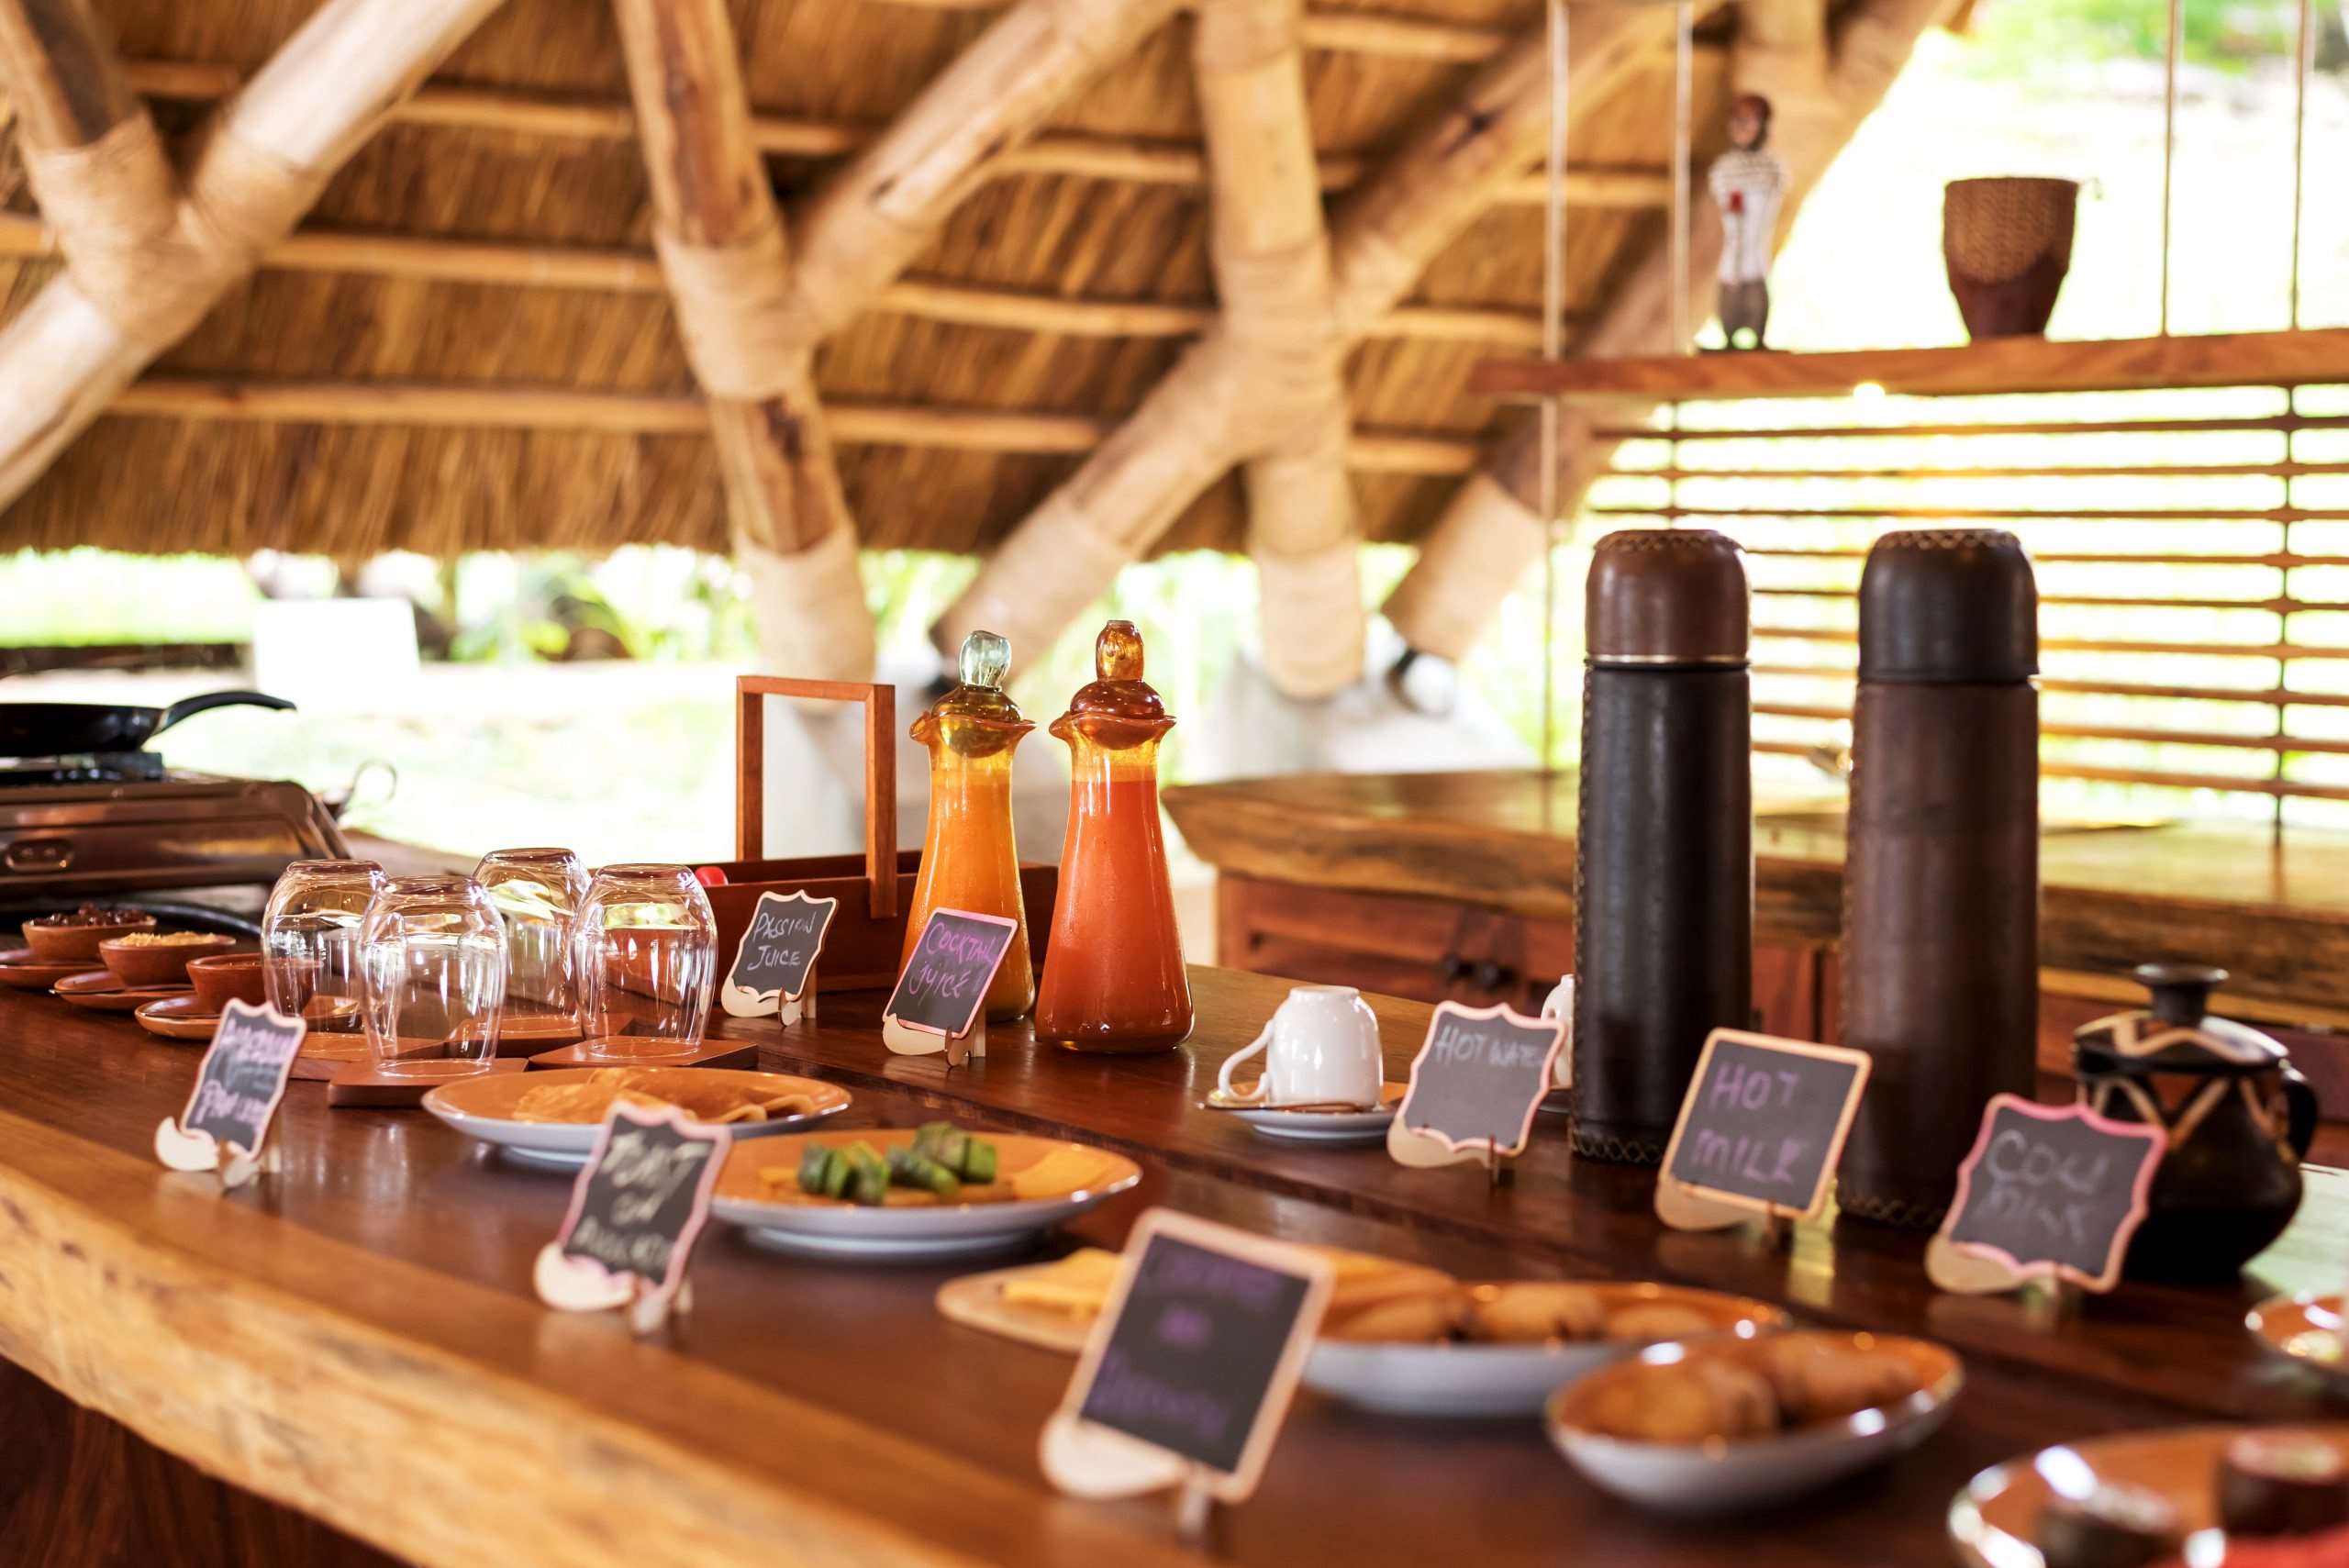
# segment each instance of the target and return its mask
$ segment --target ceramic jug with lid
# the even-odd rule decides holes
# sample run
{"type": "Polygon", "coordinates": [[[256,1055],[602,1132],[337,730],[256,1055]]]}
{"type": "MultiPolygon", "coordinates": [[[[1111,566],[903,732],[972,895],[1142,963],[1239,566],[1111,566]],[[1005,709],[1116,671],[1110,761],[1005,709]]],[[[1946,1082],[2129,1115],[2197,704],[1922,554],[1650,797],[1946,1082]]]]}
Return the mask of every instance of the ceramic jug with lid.
{"type": "Polygon", "coordinates": [[[2113,1119],[2162,1126],[2170,1142],[2154,1173],[2147,1218],[2130,1246],[2125,1270],[2131,1276],[2175,1279],[2228,1278],[2282,1233],[2301,1201],[2301,1164],[2319,1119],[2316,1096],[2279,1043],[2261,1030],[2206,1013],[2208,997],[2228,977],[2222,968],[2156,962],[2132,972],[2153,995],[2150,1008],[2094,1020],[2075,1032],[2074,1055],[2081,1101],[2113,1119]]]}

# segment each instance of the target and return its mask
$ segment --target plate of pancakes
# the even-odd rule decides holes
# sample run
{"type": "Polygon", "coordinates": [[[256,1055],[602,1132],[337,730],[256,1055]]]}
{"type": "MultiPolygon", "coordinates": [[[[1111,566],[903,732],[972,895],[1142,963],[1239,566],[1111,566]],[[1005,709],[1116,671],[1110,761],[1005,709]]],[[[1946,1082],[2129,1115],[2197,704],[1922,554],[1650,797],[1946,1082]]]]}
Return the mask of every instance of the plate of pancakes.
{"type": "Polygon", "coordinates": [[[496,1145],[508,1159],[534,1167],[574,1171],[585,1162],[610,1108],[618,1102],[641,1109],[674,1105],[695,1124],[724,1127],[737,1140],[798,1131],[849,1106],[852,1095],[835,1084],[803,1077],[761,1072],[659,1066],[618,1066],[478,1075],[439,1085],[424,1096],[423,1108],[457,1130],[496,1145]]]}

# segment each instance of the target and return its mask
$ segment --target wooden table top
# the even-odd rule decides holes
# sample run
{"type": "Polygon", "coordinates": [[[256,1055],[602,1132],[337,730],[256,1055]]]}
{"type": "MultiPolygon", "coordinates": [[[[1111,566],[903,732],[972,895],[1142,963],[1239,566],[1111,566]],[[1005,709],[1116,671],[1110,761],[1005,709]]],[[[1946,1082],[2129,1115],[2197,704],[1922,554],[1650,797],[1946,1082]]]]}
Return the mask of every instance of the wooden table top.
{"type": "MultiPolygon", "coordinates": [[[[1060,1498],[1040,1479],[1035,1440],[1067,1383],[1068,1361],[940,1319],[930,1296],[959,1267],[860,1267],[780,1260],[715,1224],[693,1263],[696,1310],[679,1340],[635,1342],[616,1317],[551,1313],[531,1296],[529,1265],[564,1210],[569,1181],[517,1168],[417,1111],[328,1110],[318,1084],[293,1084],[276,1133],[287,1168],[235,1195],[156,1165],[152,1129],[185,1096],[197,1052],[38,995],[0,993],[0,1353],[199,1465],[416,1561],[439,1564],[899,1563],[1161,1564],[1198,1558],[1174,1542],[1163,1499],[1102,1504],[1060,1498]]],[[[1576,1161],[1547,1119],[1513,1186],[1495,1190],[1475,1168],[1403,1172],[1379,1148],[1320,1151],[1275,1143],[1197,1103],[1284,993],[1276,980],[1195,970],[1200,1028],[1180,1052],[1113,1060],[1035,1049],[1024,1025],[998,1028],[974,1070],[889,1055],[877,1039],[877,995],[829,995],[810,1024],[722,1021],[719,1032],[759,1040],[762,1065],[833,1079],[856,1095],[844,1125],[905,1126],[946,1114],[980,1127],[1061,1133],[1126,1151],[1145,1166],[1144,1184],[1074,1226],[1071,1238],[1115,1247],[1139,1211],[1159,1202],[1267,1233],[1424,1260],[1471,1277],[1667,1278],[1764,1296],[1812,1320],[1931,1335],[1962,1351],[1969,1381],[1948,1426],[1918,1452],[1792,1508],[1711,1524],[1653,1518],[1597,1492],[1561,1464],[1532,1421],[1412,1421],[1364,1415],[1302,1395],[1255,1498],[1223,1518],[1212,1556],[1243,1564],[1415,1562],[1474,1540],[1495,1560],[1775,1568],[1949,1561],[1943,1519],[1953,1493],[1980,1468],[2054,1440],[2150,1425],[2323,1414],[2326,1396],[2308,1374],[2264,1361],[2240,1325],[2246,1307],[2271,1291],[2337,1286],[2349,1245],[2349,1174],[2316,1169],[2299,1220],[2239,1285],[2203,1291],[2131,1285],[2065,1323],[2036,1328],[2020,1302],[1938,1296],[1921,1277],[1920,1239],[1860,1228],[1805,1227],[1785,1254],[1731,1234],[1669,1234],[1651,1218],[1646,1173],[1576,1161]]],[[[1424,1034],[1426,1007],[1375,1001],[1397,1077],[1424,1034]]]]}
{"type": "MultiPolygon", "coordinates": [[[[2295,829],[2277,846],[2264,828],[2212,823],[2048,830],[2042,838],[2042,966],[2111,975],[2153,960],[2218,962],[2232,971],[2229,995],[2333,1009],[2349,1008],[2349,834],[2295,829]]],[[[1576,802],[1575,774],[1499,771],[1423,774],[1308,774],[1170,788],[1163,798],[1191,849],[1220,871],[1279,881],[1471,903],[1547,919],[1572,919],[1576,802]]],[[[1777,941],[1831,943],[1839,937],[1844,837],[1840,814],[1816,813],[1756,818],[1756,936],[1777,941]]]]}

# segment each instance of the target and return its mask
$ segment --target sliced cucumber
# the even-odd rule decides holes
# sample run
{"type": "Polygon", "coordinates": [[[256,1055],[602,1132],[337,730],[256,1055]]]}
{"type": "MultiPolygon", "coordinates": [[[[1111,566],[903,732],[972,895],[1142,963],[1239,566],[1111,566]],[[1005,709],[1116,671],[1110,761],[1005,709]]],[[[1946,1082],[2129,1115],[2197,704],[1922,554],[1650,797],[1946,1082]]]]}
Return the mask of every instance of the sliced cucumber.
{"type": "Polygon", "coordinates": [[[797,1180],[802,1192],[821,1195],[831,1156],[829,1150],[820,1145],[810,1145],[805,1152],[797,1173],[797,1180]]]}
{"type": "Polygon", "coordinates": [[[989,1184],[996,1179],[998,1165],[997,1151],[995,1144],[973,1136],[967,1140],[959,1167],[963,1180],[975,1184],[989,1184]]]}

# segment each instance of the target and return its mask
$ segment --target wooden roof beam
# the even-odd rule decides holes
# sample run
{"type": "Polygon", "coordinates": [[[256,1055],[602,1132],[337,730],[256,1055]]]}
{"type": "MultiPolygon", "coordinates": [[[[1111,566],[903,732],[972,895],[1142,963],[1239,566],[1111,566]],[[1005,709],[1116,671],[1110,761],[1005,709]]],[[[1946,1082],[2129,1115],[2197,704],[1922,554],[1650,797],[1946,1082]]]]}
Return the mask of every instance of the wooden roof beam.
{"type": "Polygon", "coordinates": [[[763,662],[792,675],[834,680],[867,680],[874,661],[874,634],[857,561],[855,534],[813,383],[809,345],[795,340],[784,225],[754,140],[738,43],[723,0],[614,0],[652,197],[655,243],[690,364],[707,402],[708,428],[720,469],[735,552],[754,584],[753,603],[763,662]]]}
{"type": "MultiPolygon", "coordinates": [[[[974,627],[987,626],[1036,647],[1050,642],[1111,583],[1119,568],[1145,553],[1199,494],[1235,463],[1264,449],[1266,434],[1243,388],[1253,351],[1226,317],[1192,346],[1125,423],[1013,531],[931,629],[934,644],[947,651],[974,627]]],[[[1427,264],[1538,154],[1546,128],[1548,50],[1543,29],[1537,25],[1475,78],[1459,101],[1405,144],[1338,212],[1332,244],[1332,304],[1350,342],[1403,299],[1427,264]]],[[[1672,16],[1667,6],[1598,8],[1577,18],[1570,40],[1569,78],[1576,105],[1598,103],[1671,38],[1672,16]]]]}
{"type": "Polygon", "coordinates": [[[0,94],[17,120],[17,134],[28,183],[59,236],[78,289],[100,306],[119,310],[135,294],[145,251],[175,222],[178,185],[144,102],[133,88],[85,0],[0,0],[0,94]]]}
{"type": "MultiPolygon", "coordinates": [[[[1772,147],[1787,161],[1792,184],[1778,230],[1782,241],[1801,202],[1857,128],[1882,100],[1926,28],[1949,13],[1954,0],[1858,0],[1827,41],[1825,0],[1747,0],[1740,6],[1731,73],[1736,90],[1761,92],[1774,100],[1772,147]]],[[[1541,473],[1538,411],[1526,409],[1506,420],[1490,462],[1463,484],[1422,541],[1419,557],[1382,608],[1409,648],[1461,659],[1491,623],[1502,598],[1540,559],[1547,531],[1538,507],[1541,473]]],[[[1577,356],[1613,357],[1653,349],[1667,338],[1672,313],[1669,241],[1659,241],[1574,345],[1577,356]]],[[[1619,441],[1593,435],[1588,418],[1568,409],[1562,427],[1556,495],[1560,517],[1575,518],[1590,486],[1607,473],[1619,441]]],[[[1710,316],[1721,238],[1717,210],[1700,195],[1691,215],[1688,322],[1701,324],[1710,316]]],[[[1636,425],[1641,409],[1610,410],[1610,426],[1636,425]]]]}
{"type": "Polygon", "coordinates": [[[501,0],[329,0],[299,28],[239,95],[214,112],[194,142],[170,225],[141,242],[122,269],[137,284],[104,297],[72,271],[51,280],[0,332],[0,381],[11,393],[0,402],[0,507],[16,499],[153,356],[184,334],[308,210],[326,181],[403,98],[499,5],[501,0]]]}
{"type": "MultiPolygon", "coordinates": [[[[393,108],[393,123],[503,132],[551,139],[627,140],[637,135],[632,110],[626,102],[554,96],[510,88],[440,85],[425,87],[393,108]]],[[[1035,136],[987,160],[981,179],[1054,174],[1205,189],[1208,182],[1206,152],[1197,145],[1164,139],[1059,133],[1035,136]]],[[[751,133],[762,152],[777,157],[835,159],[866,149],[887,128],[754,111],[751,133]]],[[[1570,166],[1566,178],[1567,198],[1576,206],[1630,209],[1656,207],[1670,202],[1670,172],[1656,166],[1570,166]]],[[[150,97],[200,101],[226,96],[236,89],[240,75],[234,66],[148,59],[125,62],[127,79],[150,97]]],[[[1319,182],[1327,193],[1352,189],[1373,172],[1375,158],[1353,151],[1323,151],[1318,161],[1319,182]]],[[[1497,206],[1541,206],[1546,203],[1546,184],[1538,173],[1521,172],[1492,192],[1497,206]]],[[[1153,2],[1144,14],[1163,18],[1163,10],[1153,2]]]]}
{"type": "Polygon", "coordinates": [[[1195,33],[1194,63],[1211,169],[1210,254],[1225,322],[1252,352],[1235,388],[1248,406],[1234,416],[1280,434],[1241,468],[1248,501],[1247,545],[1260,574],[1260,628],[1266,673],[1279,690],[1303,698],[1325,697],[1360,677],[1366,620],[1360,582],[1360,534],[1346,458],[1352,415],[1343,363],[1346,346],[1335,315],[1331,268],[1304,80],[1297,0],[1201,0],[1195,33]]]}

